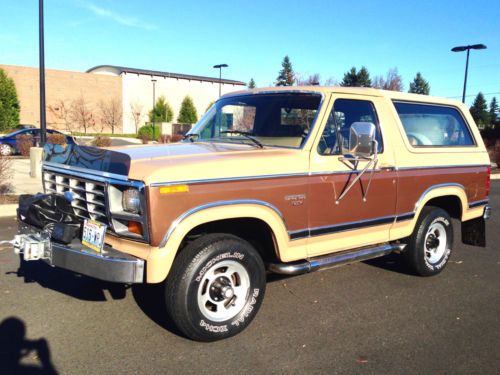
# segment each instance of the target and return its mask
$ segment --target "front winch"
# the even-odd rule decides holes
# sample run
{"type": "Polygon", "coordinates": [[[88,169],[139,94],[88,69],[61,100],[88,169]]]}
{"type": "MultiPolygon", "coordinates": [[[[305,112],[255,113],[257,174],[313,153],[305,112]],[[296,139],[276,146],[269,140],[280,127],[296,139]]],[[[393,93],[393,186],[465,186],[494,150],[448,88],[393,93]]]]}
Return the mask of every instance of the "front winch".
{"type": "Polygon", "coordinates": [[[14,252],[17,254],[23,254],[23,260],[30,261],[44,259],[51,259],[51,247],[50,236],[43,234],[21,234],[15,235],[14,240],[9,242],[14,246],[14,252]]]}

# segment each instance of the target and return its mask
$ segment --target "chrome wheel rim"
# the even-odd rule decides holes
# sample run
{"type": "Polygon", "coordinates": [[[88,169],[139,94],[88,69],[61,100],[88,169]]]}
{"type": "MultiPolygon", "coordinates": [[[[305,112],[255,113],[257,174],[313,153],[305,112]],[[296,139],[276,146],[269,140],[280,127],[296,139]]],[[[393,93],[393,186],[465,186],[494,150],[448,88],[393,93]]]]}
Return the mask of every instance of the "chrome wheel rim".
{"type": "Polygon", "coordinates": [[[432,224],[429,228],[425,237],[425,255],[426,259],[430,264],[434,264],[440,261],[444,255],[446,251],[447,243],[447,238],[446,229],[443,224],[437,222],[432,224]]]}
{"type": "Polygon", "coordinates": [[[220,322],[228,320],[236,316],[244,307],[248,299],[250,287],[250,278],[247,270],[238,262],[231,260],[227,260],[216,264],[207,270],[203,277],[199,286],[197,296],[198,306],[202,314],[208,319],[215,322],[220,322]]]}
{"type": "Polygon", "coordinates": [[[5,144],[1,144],[0,147],[0,155],[5,156],[9,156],[11,154],[11,150],[10,146],[9,146],[5,144]]]}

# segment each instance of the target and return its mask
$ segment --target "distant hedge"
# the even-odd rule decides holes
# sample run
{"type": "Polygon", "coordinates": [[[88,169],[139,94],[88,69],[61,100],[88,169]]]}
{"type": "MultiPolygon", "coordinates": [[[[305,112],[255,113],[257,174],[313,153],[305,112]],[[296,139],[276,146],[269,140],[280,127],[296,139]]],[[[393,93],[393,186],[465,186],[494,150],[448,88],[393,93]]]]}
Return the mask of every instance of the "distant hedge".
{"type": "Polygon", "coordinates": [[[145,125],[140,128],[139,129],[137,136],[137,138],[139,138],[143,139],[147,137],[149,140],[153,140],[156,141],[159,139],[160,135],[160,126],[155,124],[154,129],[154,135],[153,132],[153,127],[150,125],[145,125]]]}

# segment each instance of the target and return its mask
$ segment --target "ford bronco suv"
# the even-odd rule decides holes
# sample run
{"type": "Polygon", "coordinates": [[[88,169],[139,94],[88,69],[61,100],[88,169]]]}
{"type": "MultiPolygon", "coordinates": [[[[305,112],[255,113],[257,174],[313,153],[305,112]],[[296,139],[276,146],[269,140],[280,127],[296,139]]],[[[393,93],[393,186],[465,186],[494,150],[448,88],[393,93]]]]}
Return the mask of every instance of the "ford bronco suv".
{"type": "Polygon", "coordinates": [[[227,94],[218,100],[180,143],[100,149],[75,145],[45,145],[43,172],[44,194],[22,197],[18,211],[19,233],[16,237],[16,249],[27,260],[43,260],[49,264],[103,280],[124,283],[163,283],[166,313],[187,337],[202,341],[223,339],[241,332],[254,318],[264,298],[267,272],[295,275],[341,264],[397,253],[415,274],[426,276],[435,275],[443,270],[451,255],[453,242],[452,218],[461,223],[463,243],[485,246],[485,220],[491,215],[488,203],[490,171],[489,159],[477,128],[466,107],[459,102],[425,96],[363,88],[324,88],[315,86],[260,89],[227,94]]]}

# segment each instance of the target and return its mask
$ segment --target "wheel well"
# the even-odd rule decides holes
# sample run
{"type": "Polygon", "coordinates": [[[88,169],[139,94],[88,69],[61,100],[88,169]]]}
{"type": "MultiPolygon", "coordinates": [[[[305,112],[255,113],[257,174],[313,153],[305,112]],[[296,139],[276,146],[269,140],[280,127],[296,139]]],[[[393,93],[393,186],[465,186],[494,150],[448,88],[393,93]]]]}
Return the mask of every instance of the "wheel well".
{"type": "Polygon", "coordinates": [[[462,214],[462,207],[460,199],[456,196],[449,195],[451,196],[443,196],[434,198],[430,200],[426,203],[426,206],[432,206],[441,208],[446,211],[447,211],[449,215],[453,218],[459,219],[460,221],[462,214]]]}
{"type": "Polygon", "coordinates": [[[191,230],[185,237],[181,243],[180,250],[191,241],[205,234],[214,233],[226,233],[235,235],[247,241],[255,247],[262,257],[265,262],[278,261],[276,242],[272,231],[268,224],[259,219],[251,218],[235,218],[229,219],[219,220],[199,225],[191,230]]]}

